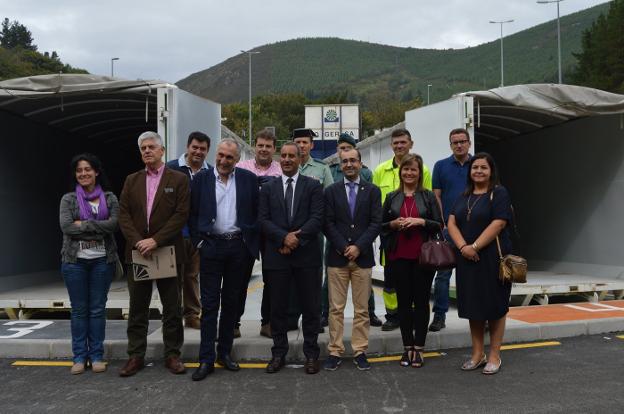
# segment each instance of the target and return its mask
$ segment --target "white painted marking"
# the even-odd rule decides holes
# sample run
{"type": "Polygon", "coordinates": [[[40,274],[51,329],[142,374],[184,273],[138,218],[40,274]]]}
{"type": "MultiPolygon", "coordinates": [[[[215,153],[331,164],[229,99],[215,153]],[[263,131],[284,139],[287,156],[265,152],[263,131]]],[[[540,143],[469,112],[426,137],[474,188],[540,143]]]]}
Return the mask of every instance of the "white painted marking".
{"type": "Polygon", "coordinates": [[[614,306],[601,303],[595,303],[591,304],[588,304],[584,306],[569,304],[563,305],[565,306],[574,309],[589,312],[601,312],[620,311],[624,312],[624,308],[614,306]]]}
{"type": "Polygon", "coordinates": [[[53,321],[11,321],[3,324],[5,326],[10,326],[23,324],[30,325],[24,327],[10,328],[6,329],[9,331],[13,331],[16,333],[9,335],[0,335],[0,339],[13,339],[21,337],[30,334],[36,330],[41,329],[53,324],[53,321]]]}

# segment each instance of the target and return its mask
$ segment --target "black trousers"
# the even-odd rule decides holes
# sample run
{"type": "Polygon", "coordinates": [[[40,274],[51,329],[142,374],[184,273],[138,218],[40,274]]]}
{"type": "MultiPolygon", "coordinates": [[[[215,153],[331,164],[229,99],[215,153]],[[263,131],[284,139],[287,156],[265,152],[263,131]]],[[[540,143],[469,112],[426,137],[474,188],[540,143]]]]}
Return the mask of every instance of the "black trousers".
{"type": "Polygon", "coordinates": [[[269,269],[265,270],[269,280],[271,304],[271,332],[273,339],[272,356],[277,357],[283,357],[287,355],[289,346],[287,333],[288,325],[289,294],[291,282],[294,282],[295,289],[302,312],[302,327],[304,339],[303,350],[306,358],[318,359],[320,351],[317,341],[320,322],[319,310],[320,306],[321,280],[317,267],[301,268],[292,267],[285,269],[269,269]]]}
{"type": "Polygon", "coordinates": [[[270,323],[271,311],[271,298],[270,293],[269,278],[264,270],[262,273],[264,286],[263,288],[261,304],[261,325],[265,325],[270,323]]]}
{"type": "Polygon", "coordinates": [[[240,321],[245,310],[247,295],[248,286],[253,272],[253,267],[255,263],[255,258],[249,254],[249,261],[245,264],[243,272],[243,278],[240,290],[239,302],[240,306],[239,312],[236,323],[236,327],[240,327],[240,321]]]}
{"type": "Polygon", "coordinates": [[[427,333],[430,314],[430,305],[429,303],[432,283],[435,272],[422,268],[416,260],[397,259],[392,261],[391,270],[397,296],[400,327],[404,347],[413,346],[424,347],[427,333]]]}
{"type": "Polygon", "coordinates": [[[127,351],[129,357],[144,357],[146,352],[149,320],[149,310],[152,297],[154,283],[156,284],[163,310],[162,315],[162,328],[164,347],[164,357],[179,356],[184,340],[184,331],[182,323],[181,289],[183,273],[183,265],[177,265],[177,272],[178,276],[174,277],[154,280],[134,281],[132,271],[128,272],[128,288],[130,297],[128,322],[127,327],[128,344],[127,351]]]}
{"type": "Polygon", "coordinates": [[[233,331],[239,314],[240,306],[239,301],[245,266],[248,262],[250,254],[242,239],[227,240],[213,239],[209,241],[213,244],[214,253],[208,255],[206,246],[202,246],[200,253],[200,290],[202,307],[201,324],[201,338],[199,354],[199,362],[213,364],[217,355],[222,356],[231,353],[233,341],[233,331]],[[217,329],[217,317],[219,313],[219,322],[218,326],[219,340],[217,347],[217,354],[215,354],[215,344],[217,329]]]}

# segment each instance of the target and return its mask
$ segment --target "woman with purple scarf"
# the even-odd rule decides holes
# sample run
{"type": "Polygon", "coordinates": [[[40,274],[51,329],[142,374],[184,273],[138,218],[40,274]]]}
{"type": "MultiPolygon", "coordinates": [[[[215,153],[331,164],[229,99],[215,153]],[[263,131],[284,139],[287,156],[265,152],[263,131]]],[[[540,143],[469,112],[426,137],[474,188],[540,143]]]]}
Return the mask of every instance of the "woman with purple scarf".
{"type": "Polygon", "coordinates": [[[71,162],[71,173],[72,191],[63,196],[60,203],[60,226],[63,233],[62,260],[61,272],[71,300],[71,325],[73,360],[71,374],[82,374],[89,363],[93,372],[105,372],[106,364],[103,360],[106,317],[106,301],[118,257],[114,234],[118,226],[119,202],[112,192],[102,190],[107,184],[99,159],[92,154],[84,153],[74,157],[71,162]]]}

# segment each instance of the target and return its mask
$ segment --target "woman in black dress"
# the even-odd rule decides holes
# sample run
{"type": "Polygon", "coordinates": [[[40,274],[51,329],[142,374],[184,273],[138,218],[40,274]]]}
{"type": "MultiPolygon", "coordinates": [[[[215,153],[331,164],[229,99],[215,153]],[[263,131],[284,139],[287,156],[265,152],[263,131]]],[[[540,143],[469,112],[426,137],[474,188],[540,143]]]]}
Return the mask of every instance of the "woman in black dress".
{"type": "Polygon", "coordinates": [[[469,319],[472,342],[472,357],[462,365],[462,370],[474,370],[484,365],[483,374],[496,374],[501,367],[500,350],[503,337],[511,289],[511,284],[501,282],[498,277],[499,269],[499,257],[496,240],[499,236],[503,256],[511,251],[511,244],[506,225],[511,219],[511,205],[509,196],[505,188],[500,186],[496,166],[492,157],[486,153],[478,153],[471,159],[469,167],[468,185],[464,194],[458,198],[448,219],[449,234],[459,251],[456,273],[457,277],[457,300],[459,317],[469,319]],[[490,331],[490,354],[486,357],[484,347],[484,337],[486,320],[490,331]]]}

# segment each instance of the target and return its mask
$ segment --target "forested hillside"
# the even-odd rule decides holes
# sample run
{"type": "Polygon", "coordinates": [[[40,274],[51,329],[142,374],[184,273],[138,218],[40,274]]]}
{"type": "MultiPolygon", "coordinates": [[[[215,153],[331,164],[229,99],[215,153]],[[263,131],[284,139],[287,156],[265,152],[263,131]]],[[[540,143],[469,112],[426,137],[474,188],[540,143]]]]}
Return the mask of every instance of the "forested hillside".
{"type": "Polygon", "coordinates": [[[63,63],[58,55],[55,51],[41,53],[35,44],[30,31],[23,25],[16,21],[11,22],[7,17],[2,22],[0,32],[0,80],[44,74],[57,73],[61,72],[66,73],[89,73],[83,69],[75,68],[68,64],[63,63]]]}
{"type": "MultiPolygon", "coordinates": [[[[334,38],[307,38],[280,42],[255,48],[261,54],[253,54],[253,95],[289,93],[302,93],[310,99],[337,92],[345,92],[354,97],[365,107],[382,93],[404,102],[419,97],[426,100],[427,84],[432,84],[431,101],[442,100],[457,92],[475,89],[493,88],[500,85],[500,45],[498,40],[470,48],[441,50],[405,48],[334,38]]],[[[557,81],[557,42],[556,20],[514,34],[505,38],[505,84],[513,84],[557,81]]],[[[177,82],[181,88],[223,103],[247,100],[248,76],[247,54],[239,54],[211,68],[194,74],[177,82]]],[[[608,10],[608,3],[561,17],[562,55],[565,82],[574,70],[576,62],[573,53],[580,53],[582,33],[589,28],[597,17],[608,10]]],[[[484,21],[474,24],[488,24],[484,21]]]]}

